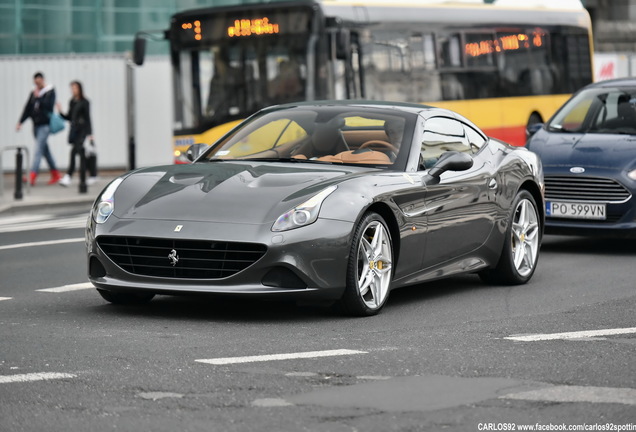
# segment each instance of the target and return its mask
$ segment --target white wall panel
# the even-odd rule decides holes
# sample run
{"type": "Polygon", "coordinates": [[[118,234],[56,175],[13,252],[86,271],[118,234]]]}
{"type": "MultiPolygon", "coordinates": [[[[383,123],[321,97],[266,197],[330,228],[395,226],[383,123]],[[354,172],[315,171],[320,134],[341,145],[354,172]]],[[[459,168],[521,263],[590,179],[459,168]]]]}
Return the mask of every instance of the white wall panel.
{"type": "Polygon", "coordinates": [[[169,56],[157,56],[155,57],[147,57],[142,67],[135,67],[134,85],[135,89],[135,111],[136,145],[137,149],[136,156],[138,167],[173,163],[172,150],[173,99],[172,84],[172,77],[169,56]]]}
{"type": "MultiPolygon", "coordinates": [[[[33,89],[32,76],[37,71],[44,73],[47,83],[55,86],[58,101],[62,104],[64,110],[68,109],[68,105],[71,95],[69,84],[74,79],[82,82],[85,94],[91,103],[91,113],[95,138],[99,149],[99,164],[103,167],[125,167],[127,134],[126,125],[126,92],[125,81],[126,63],[122,56],[22,56],[18,57],[0,57],[0,82],[4,83],[0,105],[0,146],[17,145],[28,145],[32,155],[33,148],[32,123],[28,119],[19,133],[14,130],[29,93],[33,89]]],[[[70,149],[67,143],[68,125],[64,131],[50,137],[49,144],[59,169],[67,168],[70,149]]],[[[4,167],[12,169],[14,164],[10,153],[4,153],[4,167]]],[[[44,163],[41,168],[46,169],[44,163]]]]}
{"type": "MultiPolygon", "coordinates": [[[[33,87],[33,74],[37,71],[44,72],[47,83],[55,85],[58,100],[66,111],[71,95],[69,84],[74,79],[82,82],[86,97],[90,100],[94,134],[98,150],[98,161],[100,168],[124,168],[128,167],[127,92],[126,80],[127,60],[121,55],[70,55],[66,56],[12,56],[0,57],[0,81],[3,85],[0,94],[0,148],[13,145],[27,145],[32,155],[34,145],[31,120],[26,120],[21,131],[16,133],[15,127],[28,96],[33,87]]],[[[150,57],[143,67],[134,67],[136,107],[135,125],[136,129],[136,162],[138,167],[172,162],[172,103],[171,74],[168,56],[162,57],[150,57]]],[[[68,124],[66,130],[50,137],[49,144],[59,169],[67,169],[70,147],[67,143],[68,124]]],[[[3,152],[3,166],[6,172],[14,169],[14,152],[3,152]]],[[[44,160],[40,169],[48,169],[44,160]]]]}

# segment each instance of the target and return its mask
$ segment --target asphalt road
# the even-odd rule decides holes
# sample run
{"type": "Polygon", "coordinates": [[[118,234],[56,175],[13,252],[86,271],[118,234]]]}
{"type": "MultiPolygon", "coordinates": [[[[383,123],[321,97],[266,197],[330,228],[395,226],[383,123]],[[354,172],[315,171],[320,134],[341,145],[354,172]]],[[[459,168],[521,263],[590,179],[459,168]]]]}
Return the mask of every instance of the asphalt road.
{"type": "Polygon", "coordinates": [[[524,424],[560,430],[578,425],[636,428],[636,286],[635,247],[633,241],[545,237],[538,269],[530,285],[501,287],[483,285],[474,275],[394,291],[380,316],[361,319],[345,318],[329,307],[222,298],[158,297],[143,307],[111,306],[86,284],[83,234],[84,208],[0,215],[0,431],[422,431],[521,430],[524,424]],[[524,340],[506,339],[529,334],[524,340]]]}

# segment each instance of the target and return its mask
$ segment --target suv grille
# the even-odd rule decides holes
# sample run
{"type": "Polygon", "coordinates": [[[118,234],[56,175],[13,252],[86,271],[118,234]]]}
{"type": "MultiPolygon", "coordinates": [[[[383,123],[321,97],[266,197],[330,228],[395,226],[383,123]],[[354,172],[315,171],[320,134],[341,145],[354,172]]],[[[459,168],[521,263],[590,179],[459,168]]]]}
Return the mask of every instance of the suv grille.
{"type": "Polygon", "coordinates": [[[133,274],[147,276],[189,279],[217,279],[231,276],[243,270],[260,259],[265,253],[267,249],[265,245],[253,243],[224,242],[212,241],[110,236],[99,236],[97,240],[98,245],[111,260],[124,270],[133,274]]]}
{"type": "Polygon", "coordinates": [[[559,200],[582,201],[605,202],[624,202],[632,196],[626,188],[616,181],[612,179],[591,177],[569,176],[545,176],[545,194],[546,200],[559,200]]]}

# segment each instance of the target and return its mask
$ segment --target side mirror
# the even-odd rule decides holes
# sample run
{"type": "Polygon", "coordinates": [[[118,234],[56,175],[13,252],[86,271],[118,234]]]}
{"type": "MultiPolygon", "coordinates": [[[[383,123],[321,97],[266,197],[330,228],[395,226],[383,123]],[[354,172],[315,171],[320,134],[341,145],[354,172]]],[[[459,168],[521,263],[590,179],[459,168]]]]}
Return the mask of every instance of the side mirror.
{"type": "Polygon", "coordinates": [[[473,159],[469,154],[461,152],[450,151],[443,154],[435,165],[430,169],[428,174],[432,177],[436,177],[439,178],[445,171],[464,171],[470,169],[473,165],[473,159]]]}
{"type": "Polygon", "coordinates": [[[145,53],[146,49],[146,40],[141,33],[137,33],[134,40],[133,55],[133,61],[136,65],[141,66],[144,62],[145,53]]]}
{"type": "Polygon", "coordinates": [[[186,157],[189,161],[193,161],[197,159],[201,154],[203,154],[208,147],[208,145],[200,143],[199,143],[191,145],[187,150],[186,153],[186,157]]]}
{"type": "Polygon", "coordinates": [[[540,130],[545,125],[542,123],[533,123],[535,124],[528,125],[526,129],[526,137],[528,138],[530,137],[540,130]]]}

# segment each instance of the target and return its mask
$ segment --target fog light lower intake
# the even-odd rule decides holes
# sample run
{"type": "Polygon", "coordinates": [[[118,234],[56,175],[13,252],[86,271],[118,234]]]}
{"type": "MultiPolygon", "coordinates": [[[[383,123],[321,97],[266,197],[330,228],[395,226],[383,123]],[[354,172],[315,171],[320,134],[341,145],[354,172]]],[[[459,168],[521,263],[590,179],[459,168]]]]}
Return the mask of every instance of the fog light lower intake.
{"type": "Polygon", "coordinates": [[[104,267],[99,260],[95,257],[91,257],[90,259],[89,266],[89,274],[91,278],[101,278],[105,276],[106,276],[106,271],[104,267]]]}
{"type": "Polygon", "coordinates": [[[295,273],[288,269],[283,267],[275,267],[264,276],[262,280],[262,284],[269,287],[296,289],[303,289],[307,288],[307,284],[295,274],[295,273]]]}

